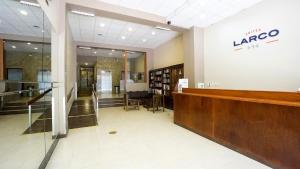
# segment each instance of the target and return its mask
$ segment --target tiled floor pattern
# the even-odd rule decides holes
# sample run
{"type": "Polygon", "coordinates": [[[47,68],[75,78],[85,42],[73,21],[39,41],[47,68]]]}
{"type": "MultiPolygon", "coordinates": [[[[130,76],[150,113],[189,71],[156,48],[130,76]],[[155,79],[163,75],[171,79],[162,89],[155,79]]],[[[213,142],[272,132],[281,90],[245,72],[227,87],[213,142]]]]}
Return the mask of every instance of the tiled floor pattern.
{"type": "Polygon", "coordinates": [[[154,114],[142,108],[138,110],[124,111],[122,107],[104,108],[99,110],[99,126],[89,127],[70,130],[67,138],[61,139],[46,169],[268,169],[269,167],[213,142],[196,134],[174,124],[171,111],[159,112],[154,114]],[[115,130],[117,133],[112,135],[108,133],[115,130]]]}
{"type": "Polygon", "coordinates": [[[93,126],[97,125],[97,121],[96,116],[94,109],[92,100],[90,99],[83,99],[85,100],[80,100],[74,101],[74,102],[71,108],[68,118],[69,122],[68,120],[69,129],[70,129],[93,126]]]}
{"type": "MultiPolygon", "coordinates": [[[[38,168],[44,157],[45,153],[49,148],[53,142],[52,137],[52,133],[50,132],[43,133],[29,134],[24,135],[23,133],[28,126],[28,114],[18,114],[16,115],[1,115],[0,118],[0,163],[0,169],[33,169],[38,168]]],[[[33,120],[36,120],[41,114],[39,113],[33,113],[33,120]]]]}

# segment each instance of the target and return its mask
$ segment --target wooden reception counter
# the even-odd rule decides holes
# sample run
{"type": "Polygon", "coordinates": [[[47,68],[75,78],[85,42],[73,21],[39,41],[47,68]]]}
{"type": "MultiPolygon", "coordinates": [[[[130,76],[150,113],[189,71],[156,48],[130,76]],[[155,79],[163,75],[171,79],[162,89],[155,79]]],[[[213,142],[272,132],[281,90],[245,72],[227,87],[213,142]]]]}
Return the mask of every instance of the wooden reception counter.
{"type": "Polygon", "coordinates": [[[233,90],[201,89],[183,89],[183,93],[173,93],[174,101],[174,123],[201,135],[261,162],[266,164],[274,168],[293,169],[300,169],[300,93],[278,92],[249,91],[233,90]]]}

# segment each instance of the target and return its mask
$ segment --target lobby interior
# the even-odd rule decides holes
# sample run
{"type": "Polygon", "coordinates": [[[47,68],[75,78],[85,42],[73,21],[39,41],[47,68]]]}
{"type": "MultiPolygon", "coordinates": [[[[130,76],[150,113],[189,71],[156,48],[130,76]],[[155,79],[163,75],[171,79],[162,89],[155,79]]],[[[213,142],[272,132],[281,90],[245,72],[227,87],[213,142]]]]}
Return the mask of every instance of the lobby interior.
{"type": "Polygon", "coordinates": [[[300,49],[298,45],[300,20],[295,19],[300,13],[300,2],[296,0],[202,0],[125,0],[0,0],[0,151],[0,169],[122,169],[183,169],[266,169],[270,168],[295,169],[300,168],[300,78],[299,59],[300,49]]]}

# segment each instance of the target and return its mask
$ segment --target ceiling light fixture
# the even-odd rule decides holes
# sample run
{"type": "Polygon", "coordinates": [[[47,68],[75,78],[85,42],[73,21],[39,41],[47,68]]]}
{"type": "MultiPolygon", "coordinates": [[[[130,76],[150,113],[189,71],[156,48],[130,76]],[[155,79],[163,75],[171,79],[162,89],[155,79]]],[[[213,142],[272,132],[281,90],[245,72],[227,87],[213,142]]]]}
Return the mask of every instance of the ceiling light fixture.
{"type": "Polygon", "coordinates": [[[112,49],[112,53],[113,52],[116,50],[112,49]]]}
{"type": "Polygon", "coordinates": [[[13,45],[14,46],[10,46],[14,49],[17,47],[13,45]]]}
{"type": "Polygon", "coordinates": [[[128,30],[128,31],[132,32],[130,31],[133,31],[133,28],[129,27],[128,30]]]}
{"type": "Polygon", "coordinates": [[[151,34],[153,35],[156,35],[156,32],[154,31],[153,30],[151,34]]]}
{"type": "Polygon", "coordinates": [[[87,66],[88,64],[86,61],[85,65],[87,66]]]}
{"type": "Polygon", "coordinates": [[[146,39],[142,39],[143,42],[146,42],[148,40],[146,39]]]}
{"type": "Polygon", "coordinates": [[[95,52],[94,50],[94,54],[97,54],[96,50],[95,52]]]}
{"type": "Polygon", "coordinates": [[[38,7],[40,7],[40,4],[32,2],[21,0],[20,3],[26,5],[38,7]]]}
{"type": "Polygon", "coordinates": [[[205,19],[206,18],[206,14],[200,14],[199,18],[201,19],[205,19]]]}
{"type": "Polygon", "coordinates": [[[27,45],[31,45],[30,41],[29,43],[28,41],[27,45]]]}
{"type": "Polygon", "coordinates": [[[156,26],[155,29],[158,29],[167,31],[171,31],[171,29],[169,28],[158,26],[156,26]]]}
{"type": "Polygon", "coordinates": [[[83,49],[90,50],[91,48],[92,47],[87,47],[81,46],[78,48],[83,49]]]}
{"type": "Polygon", "coordinates": [[[109,53],[109,55],[112,55],[112,53],[109,53]]]}
{"type": "Polygon", "coordinates": [[[27,11],[23,10],[20,10],[20,13],[25,16],[29,15],[28,14],[27,11]]]}
{"type": "Polygon", "coordinates": [[[100,27],[105,27],[105,25],[106,24],[102,23],[101,22],[100,27]]]}
{"type": "Polygon", "coordinates": [[[38,50],[37,46],[36,48],[35,46],[34,50],[38,50]]]}
{"type": "Polygon", "coordinates": [[[125,36],[121,36],[121,39],[125,40],[127,38],[125,36]]]}
{"type": "Polygon", "coordinates": [[[94,17],[95,15],[96,14],[85,12],[74,10],[73,10],[70,12],[81,15],[94,17]]]}

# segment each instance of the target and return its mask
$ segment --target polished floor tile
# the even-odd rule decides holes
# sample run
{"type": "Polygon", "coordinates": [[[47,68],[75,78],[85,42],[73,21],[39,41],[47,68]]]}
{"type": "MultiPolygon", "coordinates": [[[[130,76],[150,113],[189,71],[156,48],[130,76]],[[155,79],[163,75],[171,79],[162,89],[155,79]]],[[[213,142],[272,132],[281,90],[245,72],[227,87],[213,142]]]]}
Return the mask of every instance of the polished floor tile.
{"type": "Polygon", "coordinates": [[[105,108],[99,109],[99,117],[98,126],[75,129],[70,129],[68,137],[60,140],[46,169],[143,169],[242,169],[268,169],[269,167],[213,142],[196,134],[174,124],[173,119],[172,111],[160,112],[154,114],[142,108],[139,110],[124,111],[122,107],[117,107],[113,108],[105,108]],[[110,134],[111,131],[115,131],[115,134],[110,134]]]}

